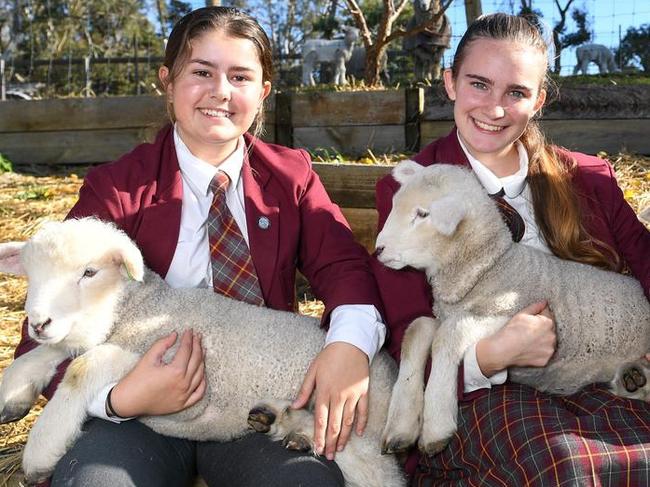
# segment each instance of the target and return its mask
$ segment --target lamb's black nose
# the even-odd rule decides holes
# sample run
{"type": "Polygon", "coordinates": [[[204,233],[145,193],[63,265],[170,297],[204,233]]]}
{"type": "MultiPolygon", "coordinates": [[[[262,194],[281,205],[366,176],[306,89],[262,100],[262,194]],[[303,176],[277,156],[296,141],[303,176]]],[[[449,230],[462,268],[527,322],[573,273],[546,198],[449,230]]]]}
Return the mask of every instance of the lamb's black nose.
{"type": "Polygon", "coordinates": [[[380,246],[375,248],[375,254],[378,258],[380,256],[384,249],[384,246],[380,246]]]}

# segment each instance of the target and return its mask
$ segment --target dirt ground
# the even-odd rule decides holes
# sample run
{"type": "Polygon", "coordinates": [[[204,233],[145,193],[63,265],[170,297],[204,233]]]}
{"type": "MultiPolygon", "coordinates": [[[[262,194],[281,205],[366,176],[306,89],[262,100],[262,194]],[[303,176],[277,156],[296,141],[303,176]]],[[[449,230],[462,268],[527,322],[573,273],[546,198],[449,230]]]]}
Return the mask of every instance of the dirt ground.
{"type": "MultiPolygon", "coordinates": [[[[50,220],[61,220],[76,201],[85,168],[58,170],[56,175],[38,175],[16,172],[0,174],[0,241],[24,240],[30,237],[43,221],[50,220]]],[[[14,350],[19,342],[26,286],[25,279],[0,274],[0,372],[11,363],[14,350]]],[[[637,213],[644,217],[646,225],[650,226],[650,157],[623,155],[608,156],[601,154],[609,159],[614,166],[625,196],[637,213]]],[[[26,440],[29,429],[46,402],[42,399],[22,421],[0,426],[0,485],[16,485],[20,478],[18,463],[20,447],[26,440]]],[[[322,311],[322,305],[315,301],[305,301],[300,304],[301,313],[317,315],[322,311]]]]}

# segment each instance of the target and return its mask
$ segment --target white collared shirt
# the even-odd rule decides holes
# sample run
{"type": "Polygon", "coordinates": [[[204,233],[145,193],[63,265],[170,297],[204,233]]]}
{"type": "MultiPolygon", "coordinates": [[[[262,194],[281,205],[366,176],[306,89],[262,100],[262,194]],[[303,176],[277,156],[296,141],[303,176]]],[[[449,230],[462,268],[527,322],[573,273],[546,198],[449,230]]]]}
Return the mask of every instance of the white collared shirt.
{"type": "MultiPolygon", "coordinates": [[[[470,154],[461,137],[459,132],[457,132],[458,141],[481,185],[486,189],[489,194],[496,194],[503,190],[505,194],[502,198],[517,211],[524,221],[525,231],[520,243],[536,248],[547,253],[551,253],[542,236],[535,220],[531,193],[527,181],[529,158],[525,148],[519,140],[515,142],[519,157],[519,170],[510,176],[498,177],[488,168],[470,154]]],[[[493,385],[503,384],[507,378],[507,369],[487,378],[483,375],[478,364],[476,356],[476,344],[468,348],[464,356],[464,389],[466,393],[483,388],[489,388],[493,385]]]]}
{"type": "MultiPolygon", "coordinates": [[[[237,147],[217,168],[194,156],[182,140],[175,127],[174,134],[174,142],[182,179],[183,191],[179,240],[165,280],[172,288],[212,287],[212,271],[206,222],[213,197],[209,185],[217,171],[224,171],[229,177],[231,182],[226,189],[226,203],[247,244],[249,244],[244,202],[244,191],[241,173],[243,165],[245,144],[242,136],[239,140],[237,147]]],[[[371,362],[385,341],[386,329],[378,310],[372,305],[340,305],[332,311],[325,346],[335,342],[344,342],[352,344],[364,352],[371,362]]],[[[110,384],[103,389],[97,397],[88,407],[88,414],[118,423],[122,420],[107,417],[105,410],[105,402],[109,391],[116,384],[110,384]]]]}

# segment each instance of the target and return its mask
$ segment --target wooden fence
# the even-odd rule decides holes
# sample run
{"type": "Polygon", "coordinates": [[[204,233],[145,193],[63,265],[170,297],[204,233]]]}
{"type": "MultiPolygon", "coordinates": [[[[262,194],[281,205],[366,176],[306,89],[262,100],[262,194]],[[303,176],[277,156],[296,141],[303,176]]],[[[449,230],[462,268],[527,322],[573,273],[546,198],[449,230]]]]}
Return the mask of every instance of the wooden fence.
{"type": "MultiPolygon", "coordinates": [[[[416,151],[430,141],[449,132],[453,122],[453,108],[438,88],[381,91],[281,93],[271,97],[265,108],[266,124],[265,140],[315,150],[320,148],[345,154],[360,155],[371,149],[374,153],[416,151]]],[[[150,140],[166,119],[163,97],[128,97],[56,99],[33,101],[11,100],[0,103],[0,152],[16,164],[34,164],[39,165],[97,163],[115,159],[142,141],[150,140]]],[[[588,153],[595,153],[603,149],[612,154],[622,149],[650,155],[650,85],[604,87],[588,86],[563,89],[561,97],[549,105],[541,122],[546,133],[557,144],[588,153]]],[[[372,245],[376,223],[374,204],[374,183],[389,171],[389,167],[356,165],[314,164],[316,169],[333,199],[343,208],[358,238],[368,246],[372,245]]]]}

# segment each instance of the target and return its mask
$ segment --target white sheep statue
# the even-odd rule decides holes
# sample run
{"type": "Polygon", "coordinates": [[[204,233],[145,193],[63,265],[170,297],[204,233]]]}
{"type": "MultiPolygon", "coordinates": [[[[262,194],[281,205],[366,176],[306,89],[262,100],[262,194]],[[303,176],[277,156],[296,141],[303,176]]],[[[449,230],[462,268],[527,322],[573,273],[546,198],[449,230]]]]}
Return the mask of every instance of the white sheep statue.
{"type": "Polygon", "coordinates": [[[592,62],[596,63],[599,69],[599,73],[602,74],[611,73],[620,71],[615,62],[614,56],[611,50],[605,46],[600,44],[584,44],[576,47],[576,55],[577,63],[574,68],[573,75],[577,75],[580,71],[581,73],[587,75],[588,65],[592,62]]]}
{"type": "MultiPolygon", "coordinates": [[[[288,448],[303,449],[313,446],[313,417],[309,411],[288,409],[289,399],[295,397],[310,363],[324,345],[324,333],[313,318],[246,304],[214,293],[211,289],[171,289],[158,275],[145,268],[140,251],[125,233],[110,224],[91,218],[46,223],[28,242],[0,244],[0,272],[28,275],[26,309],[30,336],[41,345],[16,359],[5,371],[0,388],[0,422],[8,422],[24,416],[55,372],[57,363],[74,356],[60,385],[32,429],[23,454],[23,468],[29,482],[47,477],[79,435],[87,417],[86,406],[106,385],[120,380],[155,341],[183,325],[201,334],[205,351],[207,390],[203,399],[193,406],[176,414],[138,418],[158,433],[196,440],[230,440],[246,434],[249,427],[283,440],[288,448]]],[[[380,455],[381,432],[385,423],[392,385],[398,372],[395,363],[384,353],[378,354],[371,364],[368,425],[362,438],[353,434],[346,449],[335,458],[349,486],[399,486],[405,483],[395,458],[380,455]]],[[[168,351],[168,360],[177,346],[168,351]]]]}
{"type": "Polygon", "coordinates": [[[354,45],[359,37],[359,29],[352,27],[344,27],[344,38],[331,40],[325,39],[309,39],[304,42],[302,49],[302,84],[311,86],[315,85],[313,74],[314,69],[321,63],[333,63],[335,71],[334,76],[334,84],[339,85],[347,84],[346,73],[346,62],[350,59],[354,45]]]}
{"type": "Polygon", "coordinates": [[[457,369],[466,349],[480,339],[496,332],[517,312],[534,302],[547,300],[555,317],[558,349],[546,368],[509,368],[509,379],[553,393],[570,394],[586,384],[597,382],[609,383],[616,394],[650,401],[650,367],[642,356],[650,350],[650,306],[638,281],[630,277],[561,259],[538,250],[512,241],[510,233],[495,204],[471,172],[458,166],[436,164],[425,168],[413,161],[404,161],[395,167],[392,174],[401,185],[393,200],[393,208],[377,240],[378,260],[388,267],[398,269],[408,266],[425,271],[435,296],[433,312],[436,319],[422,317],[413,321],[407,330],[402,345],[400,371],[393,393],[383,440],[383,450],[390,453],[404,450],[419,440],[419,448],[430,456],[443,449],[457,429],[457,369]],[[423,392],[425,366],[430,354],[432,362],[430,376],[423,392]]]}

